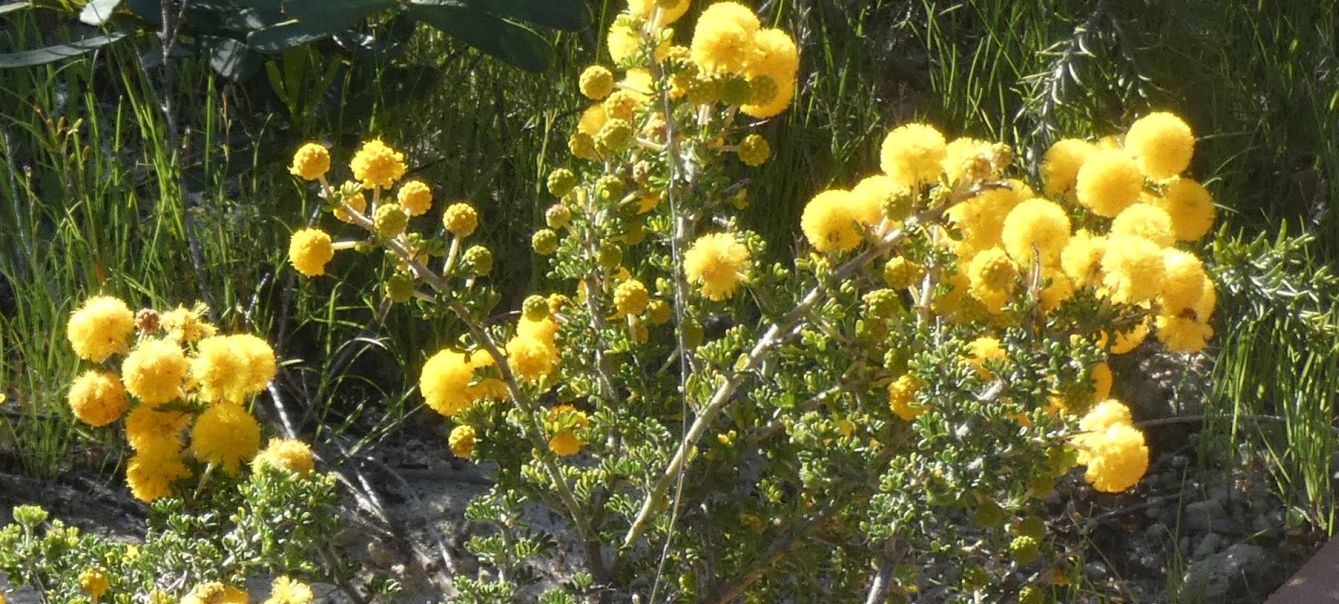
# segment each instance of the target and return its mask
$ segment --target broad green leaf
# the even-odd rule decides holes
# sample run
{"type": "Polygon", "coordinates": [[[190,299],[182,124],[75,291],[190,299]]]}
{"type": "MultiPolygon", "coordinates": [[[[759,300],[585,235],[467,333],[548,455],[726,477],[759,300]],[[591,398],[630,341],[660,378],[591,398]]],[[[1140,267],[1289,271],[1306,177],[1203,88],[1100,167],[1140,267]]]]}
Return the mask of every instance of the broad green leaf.
{"type": "Polygon", "coordinates": [[[116,41],[130,34],[123,32],[115,32],[108,34],[96,36],[61,45],[55,45],[23,52],[0,54],[0,68],[14,68],[45,64],[62,60],[84,54],[116,41]]]}
{"type": "Polygon", "coordinates": [[[15,2],[0,5],[0,15],[30,7],[30,3],[26,2],[15,2]]]}
{"type": "Polygon", "coordinates": [[[406,13],[491,55],[528,71],[543,71],[550,65],[552,46],[534,31],[491,15],[468,9],[440,4],[411,4],[406,7],[406,13]]]}
{"type": "Polygon", "coordinates": [[[581,0],[416,0],[415,4],[448,6],[469,9],[502,17],[525,21],[540,26],[566,30],[580,30],[588,26],[590,21],[590,13],[586,3],[581,0]]]}
{"type": "Polygon", "coordinates": [[[285,3],[284,8],[295,19],[253,32],[248,38],[248,46],[264,52],[272,52],[326,38],[334,34],[357,25],[368,16],[395,5],[394,0],[291,0],[285,3]]]}

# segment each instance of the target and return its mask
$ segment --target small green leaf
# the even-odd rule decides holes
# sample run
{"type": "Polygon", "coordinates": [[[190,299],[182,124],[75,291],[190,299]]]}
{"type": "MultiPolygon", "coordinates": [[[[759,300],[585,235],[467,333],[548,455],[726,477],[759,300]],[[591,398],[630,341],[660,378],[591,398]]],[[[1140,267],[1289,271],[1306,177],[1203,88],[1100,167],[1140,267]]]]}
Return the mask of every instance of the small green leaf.
{"type": "Polygon", "coordinates": [[[477,11],[500,17],[519,20],[540,26],[573,31],[586,28],[590,22],[590,13],[585,2],[578,0],[418,0],[417,4],[449,6],[477,11]]]}

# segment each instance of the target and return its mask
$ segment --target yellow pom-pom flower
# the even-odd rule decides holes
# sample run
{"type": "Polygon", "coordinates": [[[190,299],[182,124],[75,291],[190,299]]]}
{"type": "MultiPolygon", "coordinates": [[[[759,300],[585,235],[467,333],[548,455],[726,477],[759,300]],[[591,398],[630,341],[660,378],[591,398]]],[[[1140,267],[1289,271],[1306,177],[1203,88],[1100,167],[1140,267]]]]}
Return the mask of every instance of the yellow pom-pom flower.
{"type": "Polygon", "coordinates": [[[198,416],[191,430],[191,455],[201,462],[219,465],[230,475],[235,475],[240,465],[255,456],[260,447],[260,427],[256,420],[237,403],[219,403],[210,407],[198,416]]]}
{"type": "Polygon", "coordinates": [[[1170,246],[1175,242],[1172,219],[1164,210],[1154,205],[1143,203],[1137,203],[1128,207],[1117,215],[1113,221],[1110,232],[1111,236],[1119,236],[1124,235],[1142,237],[1162,247],[1170,246]]]}
{"type": "Polygon", "coordinates": [[[152,502],[158,499],[172,495],[171,486],[173,482],[190,476],[190,471],[183,461],[179,447],[173,442],[160,442],[139,450],[130,459],[127,464],[126,475],[127,484],[135,498],[145,502],[152,502]]]}
{"type": "Polygon", "coordinates": [[[1157,338],[1169,352],[1192,353],[1201,351],[1215,332],[1208,323],[1187,316],[1162,314],[1156,318],[1157,338]]]}
{"type": "Polygon", "coordinates": [[[459,425],[452,429],[449,435],[448,440],[449,447],[454,456],[464,459],[471,459],[476,442],[476,431],[472,426],[466,425],[459,425]]]}
{"type": "Polygon", "coordinates": [[[1051,201],[1034,197],[1015,206],[1004,219],[1001,236],[1004,249],[1019,265],[1028,265],[1033,262],[1034,250],[1040,257],[1040,264],[1052,265],[1058,262],[1070,236],[1070,221],[1063,208],[1051,201]]]}
{"type": "Polygon", "coordinates": [[[703,296],[714,301],[724,301],[732,298],[739,285],[745,281],[751,271],[751,256],[747,248],[730,233],[712,233],[698,237],[684,254],[684,270],[689,283],[697,287],[703,296]]]}
{"type": "Polygon", "coordinates": [[[1216,208],[1211,194],[1199,183],[1191,179],[1177,178],[1167,184],[1161,197],[1155,199],[1153,203],[1167,212],[1171,219],[1176,239],[1183,241],[1197,241],[1206,235],[1211,229],[1216,217],[1216,208]]]}
{"type": "Polygon", "coordinates": [[[962,234],[964,250],[979,250],[1002,244],[1001,236],[1004,218],[1026,197],[1019,197],[1026,191],[1021,188],[993,188],[954,205],[947,210],[946,216],[962,234]]]}
{"type": "Polygon", "coordinates": [[[1085,478],[1098,491],[1112,493],[1120,492],[1130,489],[1142,478],[1148,467],[1148,452],[1142,432],[1129,425],[1118,423],[1084,439],[1083,443],[1086,450],[1086,466],[1085,478]]]}
{"type": "Polygon", "coordinates": [[[67,337],[76,355],[85,360],[100,363],[113,354],[126,352],[135,327],[135,315],[124,302],[116,298],[108,296],[96,296],[88,299],[72,314],[67,324],[67,337]]]}
{"type": "Polygon", "coordinates": [[[354,178],[359,181],[364,189],[390,189],[404,175],[407,170],[403,154],[391,148],[378,138],[365,142],[355,154],[350,163],[354,178]]]}
{"type": "Polygon", "coordinates": [[[428,212],[432,205],[432,192],[428,185],[419,180],[410,180],[401,185],[397,193],[397,201],[409,216],[414,217],[420,216],[428,212]]]}
{"type": "Polygon", "coordinates": [[[771,152],[770,146],[764,137],[757,134],[751,134],[743,139],[736,147],[736,152],[741,161],[746,165],[753,167],[759,166],[766,162],[770,156],[771,152]]]}
{"type": "Polygon", "coordinates": [[[472,380],[474,366],[464,353],[446,349],[438,352],[427,360],[420,375],[419,386],[428,406],[444,416],[453,416],[468,406],[472,402],[466,391],[472,380]]]}
{"type": "Polygon", "coordinates": [[[818,194],[806,204],[801,219],[801,229],[812,246],[820,252],[838,252],[849,251],[859,245],[862,239],[858,226],[861,217],[858,206],[852,198],[848,190],[831,189],[818,194]]]}
{"type": "Polygon", "coordinates": [[[621,14],[616,17],[608,30],[605,42],[611,58],[616,65],[621,65],[636,52],[642,42],[635,20],[631,15],[621,14]]]}
{"type": "Polygon", "coordinates": [[[649,300],[649,292],[642,282],[636,279],[628,279],[618,284],[615,288],[613,295],[614,304],[620,316],[634,316],[639,315],[645,310],[649,300]]]}
{"type": "Polygon", "coordinates": [[[983,336],[976,339],[968,345],[968,362],[982,379],[993,379],[994,375],[991,369],[987,366],[987,362],[994,363],[1007,361],[1007,355],[1001,343],[996,337],[983,336]]]}
{"type": "Polygon", "coordinates": [[[608,68],[598,65],[588,66],[579,76],[579,90],[587,98],[598,102],[608,96],[613,91],[614,83],[614,76],[608,68]]]}
{"type": "Polygon", "coordinates": [[[754,91],[754,98],[748,103],[741,105],[740,110],[747,115],[760,119],[770,118],[785,111],[790,105],[795,93],[795,80],[799,64],[799,54],[793,39],[786,32],[776,29],[761,29],[754,36],[754,54],[748,72],[750,84],[754,91]],[[758,96],[758,91],[767,91],[771,94],[758,96]]]}
{"type": "Polygon", "coordinates": [[[1086,230],[1080,230],[1070,238],[1061,254],[1060,265],[1065,274],[1078,286],[1097,287],[1102,283],[1102,260],[1106,252],[1107,238],[1103,236],[1094,236],[1086,230]]]}
{"type": "Polygon", "coordinates": [[[141,451],[161,445],[179,448],[181,441],[181,433],[189,422],[189,416],[181,411],[158,411],[151,405],[142,404],[137,406],[127,415],[125,427],[127,441],[134,450],[141,451]]]}
{"type": "Polygon", "coordinates": [[[969,292],[992,313],[1001,312],[1003,306],[1013,291],[1019,275],[1018,269],[1005,252],[999,248],[993,247],[976,254],[969,263],[966,271],[970,284],[969,292]]]}
{"type": "Polygon", "coordinates": [[[530,382],[536,382],[552,374],[556,369],[559,360],[557,348],[552,344],[538,338],[519,335],[508,341],[506,348],[509,363],[511,367],[521,379],[530,382]]]}
{"type": "Polygon", "coordinates": [[[113,373],[95,370],[85,372],[75,379],[70,388],[67,399],[69,405],[75,417],[84,423],[94,427],[101,427],[111,424],[121,417],[128,408],[126,392],[120,380],[113,373]]]}
{"type": "Polygon", "coordinates": [[[1165,271],[1162,248],[1147,239],[1128,235],[1110,237],[1102,261],[1103,283],[1111,300],[1118,303],[1140,303],[1151,299],[1161,291],[1165,271]]]}
{"type": "Polygon", "coordinates": [[[577,432],[581,429],[589,425],[589,419],[583,411],[576,409],[570,405],[560,405],[549,409],[546,425],[552,434],[548,443],[549,449],[560,456],[570,456],[579,453],[586,443],[577,432]]]}
{"type": "Polygon", "coordinates": [[[249,604],[247,591],[233,587],[227,586],[217,582],[209,582],[198,585],[181,600],[180,604],[249,604]]]}
{"type": "Polygon", "coordinates": [[[1207,278],[1201,260],[1192,254],[1177,249],[1166,249],[1163,256],[1165,270],[1161,294],[1159,300],[1162,314],[1179,315],[1187,311],[1193,311],[1203,295],[1207,278]]]}
{"type": "Polygon", "coordinates": [[[922,386],[922,381],[910,374],[905,374],[890,382],[888,389],[890,411],[903,420],[910,422],[928,410],[927,406],[916,404],[916,395],[922,386]]]}
{"type": "Polygon", "coordinates": [[[948,142],[945,149],[945,156],[941,166],[944,173],[950,183],[955,182],[966,177],[975,178],[990,177],[993,171],[991,165],[992,145],[985,141],[968,137],[961,137],[948,142]]]}
{"type": "Polygon", "coordinates": [[[304,583],[286,576],[281,576],[272,581],[270,596],[263,604],[312,604],[315,596],[311,587],[304,583]]]}
{"type": "Polygon", "coordinates": [[[850,199],[854,207],[854,215],[857,221],[863,225],[870,227],[875,227],[881,222],[884,216],[884,208],[895,201],[899,196],[910,195],[907,189],[898,185],[890,178],[882,174],[876,174],[863,179],[850,190],[850,199]]]}
{"type": "Polygon", "coordinates": [[[277,371],[277,364],[273,350],[264,340],[249,334],[207,337],[198,343],[190,368],[190,382],[196,386],[198,398],[207,402],[225,402],[240,403],[247,397],[264,390],[277,371]]]}
{"type": "Polygon", "coordinates": [[[332,165],[328,150],[322,145],[315,143],[307,143],[298,149],[294,155],[289,170],[290,174],[311,181],[319,179],[327,173],[332,165]]]}
{"type": "Polygon", "coordinates": [[[150,339],[141,342],[127,357],[122,365],[122,379],[127,391],[146,404],[154,405],[170,401],[182,395],[182,385],[188,370],[189,364],[181,347],[173,341],[165,339],[150,339]]]}
{"type": "Polygon", "coordinates": [[[699,17],[690,44],[691,61],[704,71],[713,74],[743,74],[748,69],[755,54],[755,35],[761,27],[757,17],[750,9],[736,2],[717,2],[706,8],[699,17]]]}
{"type": "Polygon", "coordinates": [[[99,568],[89,568],[80,573],[78,579],[81,589],[96,601],[106,594],[109,588],[109,583],[105,572],[99,568]]]}
{"type": "Polygon", "coordinates": [[[924,275],[923,267],[901,256],[895,256],[886,263],[883,272],[884,280],[891,289],[906,289],[918,283],[924,275]]]}
{"type": "Polygon", "coordinates": [[[1044,195],[1058,199],[1073,191],[1076,186],[1079,170],[1096,148],[1092,143],[1079,139],[1062,139],[1051,146],[1043,156],[1041,171],[1044,195]]]}
{"type": "Polygon", "coordinates": [[[1141,172],[1151,180],[1163,180],[1176,176],[1188,168],[1193,155],[1195,140],[1192,130],[1182,119],[1173,114],[1165,112],[1155,112],[1136,120],[1130,127],[1124,139],[1124,148],[1133,155],[1141,172]]]}
{"type": "Polygon", "coordinates": [[[1103,399],[1090,409],[1080,421],[1079,429],[1084,432],[1099,432],[1113,425],[1130,425],[1133,421],[1132,414],[1129,408],[1118,400],[1112,399],[1103,399]]]}
{"type": "Polygon", "coordinates": [[[167,332],[168,337],[177,342],[183,344],[195,343],[204,338],[215,335],[217,329],[203,318],[208,309],[203,303],[197,303],[193,308],[187,308],[183,305],[160,315],[160,327],[167,332]]]}
{"type": "Polygon", "coordinates": [[[277,438],[272,438],[264,449],[259,452],[251,461],[253,472],[259,473],[263,467],[270,467],[282,469],[296,474],[300,476],[307,476],[314,468],[314,460],[310,446],[306,443],[297,439],[277,438]]]}
{"type": "Polygon", "coordinates": [[[294,232],[290,240],[289,251],[290,262],[299,273],[308,277],[314,277],[324,275],[326,265],[333,259],[335,251],[330,236],[322,230],[314,228],[304,228],[294,232]]]}
{"type": "Polygon", "coordinates": [[[453,204],[447,208],[443,215],[443,223],[447,231],[458,237],[464,238],[470,236],[477,228],[479,221],[477,213],[473,207],[467,203],[459,202],[453,204]]]}
{"type": "Polygon", "coordinates": [[[911,123],[896,128],[887,135],[882,143],[880,157],[880,166],[883,172],[900,185],[910,188],[935,181],[942,172],[942,165],[947,155],[947,143],[943,135],[934,127],[919,123],[911,123]]]}
{"type": "Polygon", "coordinates": [[[1090,154],[1078,171],[1076,183],[1076,196],[1079,202],[1101,217],[1114,217],[1127,207],[1138,200],[1143,190],[1143,177],[1134,161],[1124,152],[1117,150],[1100,150],[1090,154]]]}

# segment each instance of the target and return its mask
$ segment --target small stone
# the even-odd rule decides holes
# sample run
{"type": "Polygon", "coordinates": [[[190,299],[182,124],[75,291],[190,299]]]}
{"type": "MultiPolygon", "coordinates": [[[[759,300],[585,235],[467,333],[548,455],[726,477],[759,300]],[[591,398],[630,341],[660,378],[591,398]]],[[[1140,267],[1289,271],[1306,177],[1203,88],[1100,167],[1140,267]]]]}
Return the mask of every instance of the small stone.
{"type": "Polygon", "coordinates": [[[1263,548],[1253,545],[1240,543],[1230,547],[1226,551],[1192,563],[1184,576],[1179,596],[1183,599],[1213,602],[1221,601],[1230,594],[1242,595],[1273,565],[1263,548]]]}
{"type": "Polygon", "coordinates": [[[1215,553],[1221,545],[1222,538],[1219,534],[1210,532],[1204,537],[1200,541],[1195,547],[1192,553],[1193,559],[1204,559],[1215,553]]]}
{"type": "Polygon", "coordinates": [[[1210,499],[1189,504],[1185,507],[1183,515],[1185,524],[1189,529],[1203,531],[1213,530],[1216,525],[1220,525],[1227,522],[1227,512],[1218,501],[1210,499]]]}
{"type": "Polygon", "coordinates": [[[1160,522],[1154,522],[1145,529],[1146,536],[1149,541],[1160,541],[1168,537],[1169,533],[1166,525],[1160,522]]]}

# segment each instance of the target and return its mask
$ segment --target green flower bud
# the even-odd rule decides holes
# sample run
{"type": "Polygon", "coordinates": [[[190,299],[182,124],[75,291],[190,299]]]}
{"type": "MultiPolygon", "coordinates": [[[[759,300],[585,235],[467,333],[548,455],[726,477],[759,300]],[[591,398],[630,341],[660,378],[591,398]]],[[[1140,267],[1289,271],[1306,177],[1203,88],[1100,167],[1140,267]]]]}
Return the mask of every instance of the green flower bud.
{"type": "Polygon", "coordinates": [[[595,135],[595,140],[599,149],[609,152],[615,152],[623,149],[633,140],[633,131],[631,126],[626,120],[615,118],[607,121],[595,135]]]}
{"type": "Polygon", "coordinates": [[[617,201],[622,195],[624,191],[624,184],[621,178],[614,175],[606,175],[599,178],[595,184],[595,189],[598,199],[602,201],[617,201]]]}
{"type": "Polygon", "coordinates": [[[475,245],[467,249],[462,257],[464,264],[477,276],[484,276],[490,273],[493,267],[494,261],[492,252],[486,247],[479,245],[475,245]]]}
{"type": "Polygon", "coordinates": [[[550,312],[549,301],[546,296],[532,295],[526,298],[522,305],[522,311],[524,316],[527,320],[536,322],[541,321],[549,316],[550,312]]]}
{"type": "Polygon", "coordinates": [[[534,233],[532,240],[532,246],[536,253],[546,256],[555,253],[558,247],[558,235],[555,231],[548,229],[542,229],[534,233]]]}
{"type": "Polygon", "coordinates": [[[1044,604],[1047,600],[1045,592],[1040,587],[1029,585],[1022,588],[1019,593],[1019,604],[1044,604]]]}
{"type": "Polygon", "coordinates": [[[879,289],[868,293],[864,297],[864,301],[869,311],[871,317],[878,318],[886,318],[897,313],[901,307],[901,300],[897,292],[891,289],[879,289]]]}
{"type": "Polygon", "coordinates": [[[606,269],[613,269],[617,267],[622,263],[623,257],[623,250],[621,246],[611,241],[606,241],[600,244],[598,251],[597,261],[600,266],[606,269]]]}
{"type": "Polygon", "coordinates": [[[721,79],[720,99],[728,105],[740,105],[747,104],[751,98],[752,92],[748,82],[744,78],[736,76],[729,76],[721,79]]]}
{"type": "Polygon", "coordinates": [[[753,167],[759,166],[766,162],[770,155],[771,150],[769,144],[761,135],[755,134],[751,134],[743,139],[737,146],[737,153],[741,161],[747,165],[753,167]]]}
{"type": "Polygon", "coordinates": [[[373,220],[374,228],[378,236],[384,239],[390,239],[403,233],[407,225],[409,217],[400,204],[396,203],[387,203],[376,208],[373,220]]]}
{"type": "Polygon", "coordinates": [[[569,224],[571,217],[571,211],[566,205],[559,203],[549,207],[545,214],[545,220],[547,225],[552,229],[561,229],[569,224]]]}
{"type": "Polygon", "coordinates": [[[1010,544],[1010,553],[1016,563],[1021,566],[1029,564],[1034,561],[1039,557],[1040,553],[1039,543],[1037,539],[1029,536],[1022,535],[1014,538],[1010,544]]]}
{"type": "Polygon", "coordinates": [[[13,508],[12,513],[14,519],[19,525],[31,528],[47,520],[49,513],[42,507],[35,505],[21,505],[13,508]]]}
{"type": "Polygon", "coordinates": [[[412,298],[415,287],[415,283],[412,277],[403,273],[397,272],[387,279],[384,285],[385,293],[390,300],[395,303],[402,303],[407,301],[412,298]]]}
{"type": "Polygon", "coordinates": [[[571,170],[564,168],[560,168],[551,172],[547,178],[547,188],[550,193],[556,197],[562,198],[575,187],[577,183],[577,179],[575,175],[571,170]]]}
{"type": "Polygon", "coordinates": [[[593,137],[585,133],[578,132],[570,136],[568,142],[568,148],[570,153],[577,158],[592,160],[598,159],[598,155],[593,137]]]}
{"type": "Polygon", "coordinates": [[[649,304],[647,310],[648,317],[653,325],[663,325],[669,321],[672,313],[672,309],[668,302],[662,299],[652,299],[649,304]]]}
{"type": "Polygon", "coordinates": [[[1018,523],[1016,530],[1018,534],[1028,536],[1040,541],[1046,534],[1046,526],[1044,520],[1037,516],[1027,516],[1018,523]]]}
{"type": "Polygon", "coordinates": [[[891,195],[884,200],[881,207],[883,215],[892,221],[901,221],[906,219],[910,214],[913,208],[914,202],[914,198],[913,193],[907,190],[900,190],[891,195]]]}

